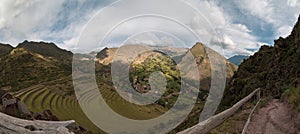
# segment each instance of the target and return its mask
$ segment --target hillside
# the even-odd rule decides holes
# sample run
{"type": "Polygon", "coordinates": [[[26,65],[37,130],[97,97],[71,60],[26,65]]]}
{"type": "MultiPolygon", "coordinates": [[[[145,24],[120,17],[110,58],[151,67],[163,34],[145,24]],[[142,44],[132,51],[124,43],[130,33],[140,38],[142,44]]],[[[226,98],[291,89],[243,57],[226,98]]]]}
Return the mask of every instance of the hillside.
{"type": "MultiPolygon", "coordinates": [[[[82,111],[74,94],[71,75],[72,68],[71,64],[72,56],[71,52],[58,48],[55,44],[42,42],[31,42],[25,41],[14,48],[5,45],[7,49],[5,53],[6,53],[0,61],[0,88],[8,89],[23,101],[32,112],[39,112],[48,109],[61,120],[69,120],[74,119],[81,126],[93,132],[103,132],[90,122],[82,111]]],[[[117,48],[106,48],[97,54],[96,70],[97,82],[104,97],[110,107],[119,114],[129,118],[141,120],[142,119],[149,119],[160,116],[168,110],[176,100],[179,94],[180,80],[178,73],[178,69],[175,65],[173,60],[169,57],[163,54],[156,52],[145,53],[136,58],[131,66],[136,68],[136,70],[130,70],[132,83],[136,77],[138,82],[132,84],[135,86],[144,87],[148,88],[148,78],[150,73],[156,70],[160,70],[165,73],[168,82],[167,89],[167,93],[158,101],[154,104],[149,106],[141,106],[132,104],[121,98],[114,88],[110,74],[110,65],[117,48]],[[156,65],[162,66],[164,68],[156,68],[156,65]]],[[[202,43],[198,43],[190,50],[195,57],[199,69],[201,69],[201,94],[199,96],[199,100],[192,113],[182,126],[178,127],[177,130],[181,130],[184,128],[197,123],[197,119],[202,108],[208,92],[210,84],[210,62],[206,52],[208,49],[202,43]]],[[[87,90],[85,94],[80,98],[87,104],[98,101],[94,99],[96,94],[87,90]]],[[[230,79],[237,67],[224,58],[227,64],[227,78],[230,79]]],[[[82,55],[82,60],[89,60],[88,55],[82,55]]],[[[173,58],[181,59],[185,55],[179,55],[173,58]]],[[[169,48],[164,48],[171,51],[175,51],[169,48]]],[[[182,49],[180,51],[184,51],[187,49],[182,49]]],[[[215,51],[213,54],[217,54],[215,51]]]]}
{"type": "MultiPolygon", "coordinates": [[[[211,73],[211,66],[209,57],[207,52],[206,52],[208,48],[201,43],[196,43],[189,51],[191,52],[194,57],[200,71],[200,75],[201,87],[203,89],[208,90],[210,89],[210,85],[211,79],[210,81],[211,73]]],[[[117,49],[115,48],[106,48],[97,54],[97,59],[96,61],[101,64],[108,65],[112,62],[113,58],[113,57],[117,51],[117,49]]],[[[229,81],[237,69],[237,66],[232,63],[223,57],[222,57],[226,64],[227,68],[227,80],[229,81]]],[[[137,58],[135,62],[141,63],[141,62],[146,60],[146,58],[152,53],[146,53],[137,58]]],[[[184,49],[176,49],[175,51],[179,53],[187,51],[184,49]]],[[[220,55],[216,52],[212,51],[211,55],[220,55]]],[[[174,59],[182,57],[183,56],[178,55],[177,57],[173,57],[174,59]]],[[[167,50],[171,48],[163,48],[167,50]]],[[[175,50],[169,50],[171,52],[175,50]]]]}
{"type": "Polygon", "coordinates": [[[55,43],[37,42],[28,42],[26,39],[25,41],[19,44],[18,45],[16,48],[22,48],[26,50],[27,51],[34,53],[39,54],[45,57],[55,59],[65,64],[70,64],[72,61],[72,56],[73,56],[72,52],[65,50],[61,49],[54,44],[55,43]]]}
{"type": "Polygon", "coordinates": [[[0,87],[11,86],[14,91],[16,91],[39,83],[46,82],[60,78],[68,76],[71,74],[70,65],[69,67],[65,64],[60,62],[59,60],[48,57],[44,57],[44,56],[36,53],[30,52],[22,48],[15,48],[4,58],[0,60],[0,68],[1,72],[0,83],[0,87]]]}
{"type": "Polygon", "coordinates": [[[296,104],[299,108],[299,104],[296,102],[300,102],[299,98],[299,88],[297,89],[300,85],[300,32],[300,16],[292,32],[288,37],[284,38],[280,37],[279,39],[275,41],[274,47],[272,46],[262,46],[259,51],[252,56],[246,60],[240,65],[238,70],[233,77],[226,90],[223,100],[223,106],[229,105],[233,104],[257,88],[262,88],[262,95],[265,97],[269,97],[280,98],[285,95],[290,94],[286,97],[295,99],[289,100],[298,104],[296,104]]]}
{"type": "Polygon", "coordinates": [[[14,48],[8,44],[1,44],[0,42],[0,60],[1,58],[1,57],[6,56],[8,53],[9,55],[9,52],[14,48]]]}

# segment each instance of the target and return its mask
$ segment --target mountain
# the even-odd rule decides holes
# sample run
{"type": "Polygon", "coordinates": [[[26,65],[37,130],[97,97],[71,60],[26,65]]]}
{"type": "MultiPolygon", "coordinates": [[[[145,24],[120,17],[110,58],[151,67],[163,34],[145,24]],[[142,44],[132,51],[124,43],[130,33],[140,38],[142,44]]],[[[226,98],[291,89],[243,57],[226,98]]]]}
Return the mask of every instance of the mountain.
{"type": "Polygon", "coordinates": [[[300,46],[300,16],[298,21],[294,27],[293,31],[288,37],[284,38],[280,37],[279,39],[275,41],[274,47],[272,46],[262,46],[259,51],[252,56],[246,60],[240,65],[238,71],[234,75],[225,92],[223,100],[223,105],[229,105],[233,104],[253,91],[257,88],[262,88],[262,95],[265,97],[271,97],[280,98],[292,92],[294,96],[289,96],[288,98],[295,97],[292,101],[296,102],[300,102],[300,87],[300,46]]]}
{"type": "MultiPolygon", "coordinates": [[[[71,74],[72,74],[72,53],[68,51],[61,49],[52,43],[40,42],[32,42],[24,41],[15,48],[3,45],[10,49],[5,50],[6,55],[1,57],[0,62],[0,88],[4,87],[21,99],[32,112],[39,112],[48,109],[56,115],[61,120],[75,119],[82,126],[93,132],[103,132],[92,124],[81,110],[74,92],[71,74]]],[[[149,119],[160,116],[168,110],[176,101],[176,99],[180,93],[178,89],[180,89],[180,78],[178,70],[173,61],[166,55],[157,51],[150,52],[142,54],[135,58],[130,66],[136,69],[130,69],[130,77],[133,86],[141,92],[145,92],[149,87],[148,85],[150,72],[157,71],[161,71],[165,73],[167,83],[166,88],[169,89],[160,100],[150,106],[141,106],[132,104],[121,98],[115,90],[111,77],[111,62],[118,48],[106,48],[97,53],[96,66],[96,79],[100,89],[101,93],[105,94],[104,98],[109,106],[120,114],[133,119],[149,119]],[[171,103],[164,103],[167,101],[171,103]]],[[[198,115],[202,107],[201,103],[205,101],[210,85],[210,77],[211,69],[210,62],[207,51],[211,51],[212,57],[219,57],[227,63],[227,79],[230,79],[237,67],[222,56],[206,47],[202,43],[197,43],[193,48],[189,49],[194,56],[200,73],[201,83],[201,95],[197,98],[201,99],[198,103],[191,117],[191,119],[198,115]]],[[[166,52],[175,54],[173,58],[177,61],[184,60],[186,49],[163,47],[166,52]]],[[[91,101],[98,101],[94,99],[94,95],[88,92],[82,97],[91,101]]],[[[86,55],[79,55],[81,61],[91,60],[90,56],[86,55]]],[[[187,76],[193,73],[191,70],[187,76]]]]}
{"type": "Polygon", "coordinates": [[[98,53],[97,53],[96,57],[98,62],[101,64],[107,65],[111,63],[113,59],[115,52],[116,54],[117,48],[107,48],[107,47],[103,49],[98,53]]]}
{"type": "MultiPolygon", "coordinates": [[[[204,45],[201,43],[197,43],[189,50],[194,57],[198,67],[200,74],[201,88],[207,90],[211,89],[210,88],[210,84],[211,70],[210,60],[207,52],[209,48],[204,45]]],[[[97,63],[108,65],[112,63],[113,57],[116,53],[117,52],[117,48],[105,48],[97,54],[96,59],[97,63]]],[[[234,73],[237,69],[237,66],[232,63],[225,58],[225,57],[221,56],[216,52],[215,51],[211,51],[212,57],[217,57],[214,55],[217,55],[221,57],[225,62],[227,67],[227,78],[228,82],[231,77],[232,77],[234,73]]],[[[172,58],[179,60],[183,57],[185,53],[182,53],[188,50],[186,49],[175,48],[173,48],[163,47],[158,49],[162,49],[165,51],[171,53],[175,53],[177,51],[178,55],[172,58]],[[181,56],[179,55],[182,54],[181,56]]],[[[135,59],[135,62],[141,63],[146,60],[147,57],[151,55],[156,55],[153,53],[159,53],[157,52],[148,53],[150,52],[142,54],[137,58],[139,59],[135,59]]],[[[157,57],[160,54],[156,54],[157,57]]]]}
{"type": "Polygon", "coordinates": [[[38,42],[28,42],[26,39],[25,41],[19,44],[18,45],[16,48],[22,48],[29,52],[35,53],[51,59],[51,58],[54,59],[58,60],[63,63],[66,64],[70,64],[72,61],[72,56],[73,56],[72,52],[65,50],[62,49],[58,47],[54,43],[38,42]]]}
{"type": "Polygon", "coordinates": [[[238,66],[246,59],[250,57],[249,56],[241,55],[236,55],[232,57],[228,59],[228,60],[238,66]]]}
{"type": "Polygon", "coordinates": [[[7,87],[5,86],[11,87],[14,91],[21,89],[34,85],[41,83],[46,82],[57,79],[62,77],[66,77],[70,75],[72,70],[71,62],[72,58],[72,53],[61,49],[52,43],[36,42],[29,42],[25,41],[19,44],[16,48],[9,47],[8,45],[5,45],[7,49],[2,49],[0,51],[7,50],[5,57],[0,60],[0,71],[1,69],[0,78],[0,87],[7,87]]]}
{"type": "Polygon", "coordinates": [[[9,53],[13,48],[11,45],[7,44],[1,44],[0,42],[0,60],[2,56],[6,56],[8,53],[9,55],[9,53]]]}

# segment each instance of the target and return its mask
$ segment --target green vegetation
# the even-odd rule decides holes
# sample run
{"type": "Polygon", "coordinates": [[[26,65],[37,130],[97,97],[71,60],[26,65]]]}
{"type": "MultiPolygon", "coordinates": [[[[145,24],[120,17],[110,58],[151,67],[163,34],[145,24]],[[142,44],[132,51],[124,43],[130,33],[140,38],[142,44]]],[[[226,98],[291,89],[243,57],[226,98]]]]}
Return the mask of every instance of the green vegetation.
{"type": "Polygon", "coordinates": [[[11,54],[5,58],[0,60],[0,68],[1,72],[0,76],[0,87],[11,86],[14,91],[18,91],[18,90],[42,83],[48,82],[59,78],[63,78],[70,75],[71,74],[71,70],[69,69],[65,69],[64,65],[59,62],[40,55],[29,52],[21,48],[16,49],[12,50],[11,54]]]}
{"type": "Polygon", "coordinates": [[[178,95],[180,91],[181,81],[179,69],[177,67],[175,62],[169,57],[160,53],[156,52],[152,52],[146,59],[140,59],[139,58],[136,59],[142,62],[139,64],[134,61],[130,67],[135,69],[131,69],[130,74],[130,81],[132,82],[132,86],[136,88],[137,92],[141,92],[142,93],[147,92],[152,89],[150,87],[149,80],[150,74],[158,71],[163,73],[163,74],[166,79],[167,84],[166,87],[166,91],[162,97],[162,98],[157,101],[157,103],[163,106],[170,108],[174,105],[177,99],[178,95]]]}
{"type": "MultiPolygon", "coordinates": [[[[216,128],[211,131],[210,134],[218,134],[222,133],[233,134],[240,134],[242,132],[244,125],[246,122],[248,118],[249,114],[249,112],[241,112],[239,113],[235,115],[234,115],[228,119],[222,124],[216,128]]],[[[249,111],[252,109],[247,110],[249,111]]]]}
{"type": "Polygon", "coordinates": [[[27,106],[31,111],[36,112],[42,113],[43,111],[48,109],[61,120],[76,120],[76,121],[79,125],[84,127],[93,132],[100,132],[100,130],[92,123],[89,120],[82,111],[78,103],[76,98],[69,96],[70,97],[65,97],[55,92],[50,90],[46,87],[40,88],[41,87],[37,88],[34,88],[30,90],[25,90],[20,92],[19,93],[14,95],[18,97],[23,101],[24,101],[27,106]]]}
{"type": "MultiPolygon", "coordinates": [[[[246,60],[240,65],[238,70],[233,77],[232,80],[227,87],[222,102],[223,107],[232,105],[256,89],[261,88],[263,97],[272,97],[278,99],[280,99],[283,93],[289,94],[291,99],[293,98],[290,92],[300,93],[296,89],[289,89],[291,91],[286,91],[287,89],[286,87],[299,87],[300,83],[300,61],[300,49],[299,45],[300,41],[300,33],[299,35],[300,27],[300,17],[292,32],[286,39],[281,37],[275,41],[274,47],[272,46],[262,46],[259,51],[252,56],[246,60]]],[[[298,97],[300,96],[293,96],[298,97]]]]}
{"type": "Polygon", "coordinates": [[[13,47],[7,44],[1,44],[0,42],[0,59],[10,53],[10,52],[13,48],[13,47]]]}
{"type": "Polygon", "coordinates": [[[284,99],[287,100],[288,103],[294,106],[294,108],[298,111],[300,111],[300,87],[294,88],[296,87],[289,87],[291,88],[287,88],[283,94],[284,99]]]}
{"type": "MultiPolygon", "coordinates": [[[[100,130],[86,117],[79,105],[74,92],[71,74],[72,70],[71,60],[73,53],[60,49],[52,43],[36,42],[32,42],[24,41],[15,48],[3,45],[8,49],[0,57],[0,88],[5,87],[12,87],[11,91],[24,102],[32,112],[42,112],[49,109],[60,120],[75,120],[80,125],[94,133],[104,133],[100,130]]],[[[123,99],[115,90],[111,79],[110,70],[110,66],[112,58],[117,49],[110,49],[106,48],[97,55],[99,62],[96,62],[96,73],[97,83],[102,96],[110,107],[116,112],[123,116],[133,119],[142,120],[155,118],[165,113],[176,101],[180,93],[181,80],[179,71],[174,62],[171,58],[157,52],[145,58],[141,54],[130,66],[135,69],[130,71],[130,79],[133,87],[139,85],[142,87],[146,86],[145,90],[139,90],[144,93],[150,91],[149,82],[149,78],[152,73],[158,71],[162,72],[166,78],[167,86],[166,84],[167,92],[156,103],[145,106],[141,106],[132,104],[123,99]]],[[[198,122],[198,118],[203,106],[203,103],[206,99],[208,92],[209,82],[201,81],[201,85],[206,85],[208,86],[201,88],[197,103],[187,120],[174,130],[173,133],[182,130],[195,124],[198,122]]],[[[199,67],[203,73],[201,77],[206,80],[210,78],[210,67],[204,45],[197,43],[191,50],[199,67]]],[[[86,91],[80,99],[83,103],[96,105],[95,93],[91,91],[86,91]]],[[[230,70],[229,75],[236,69],[234,65],[229,65],[230,70]]],[[[84,57],[90,57],[87,55],[81,55],[84,57]]],[[[159,127],[163,127],[162,123],[159,127]]]]}
{"type": "MultiPolygon", "coordinates": [[[[70,97],[66,91],[65,93],[63,89],[68,89],[68,82],[73,82],[66,80],[62,83],[58,83],[64,80],[59,81],[53,81],[48,83],[44,86],[37,86],[32,88],[21,90],[15,93],[15,96],[19,97],[28,107],[32,112],[38,112],[40,113],[48,109],[61,120],[74,120],[81,126],[85,128],[94,133],[103,132],[94,125],[86,116],[81,109],[77,100],[73,93],[70,97]]],[[[139,120],[151,119],[161,115],[168,110],[167,109],[157,104],[153,104],[148,106],[141,106],[132,104],[121,98],[111,85],[105,84],[111,82],[105,81],[106,82],[98,81],[99,85],[101,94],[104,98],[109,106],[116,112],[126,117],[139,120]]],[[[95,98],[96,93],[92,92],[87,92],[80,98],[84,103],[89,104],[93,104],[97,101],[95,98]]]]}

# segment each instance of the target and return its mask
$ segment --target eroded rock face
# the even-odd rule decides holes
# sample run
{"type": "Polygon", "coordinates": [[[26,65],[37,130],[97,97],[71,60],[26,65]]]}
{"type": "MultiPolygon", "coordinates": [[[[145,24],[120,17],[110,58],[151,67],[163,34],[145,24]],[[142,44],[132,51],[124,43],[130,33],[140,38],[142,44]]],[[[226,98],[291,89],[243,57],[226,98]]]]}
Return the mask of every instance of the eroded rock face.
{"type": "Polygon", "coordinates": [[[74,120],[68,121],[53,122],[47,121],[37,121],[39,120],[32,121],[19,119],[2,113],[0,113],[0,133],[3,134],[17,134],[32,133],[43,134],[50,133],[69,134],[73,134],[73,132],[67,128],[70,128],[70,126],[75,126],[75,122],[74,120]]]}

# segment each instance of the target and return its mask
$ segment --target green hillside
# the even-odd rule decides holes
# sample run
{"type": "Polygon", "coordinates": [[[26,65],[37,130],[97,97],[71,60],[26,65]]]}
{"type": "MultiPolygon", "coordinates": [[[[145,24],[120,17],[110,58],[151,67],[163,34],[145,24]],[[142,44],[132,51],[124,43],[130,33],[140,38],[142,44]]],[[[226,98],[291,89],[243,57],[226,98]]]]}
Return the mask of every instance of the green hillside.
{"type": "MultiPolygon", "coordinates": [[[[288,98],[293,97],[299,96],[295,94],[293,96],[292,92],[297,94],[300,84],[300,47],[300,17],[292,32],[288,37],[284,38],[280,37],[277,41],[276,39],[274,46],[262,46],[259,51],[252,56],[246,60],[240,65],[238,70],[233,77],[231,81],[226,90],[223,100],[223,106],[231,105],[235,103],[239,100],[244,97],[257,88],[262,88],[262,95],[265,97],[271,97],[279,99],[284,95],[288,98]]],[[[294,103],[296,100],[292,99],[294,103]]]]}
{"type": "MultiPolygon", "coordinates": [[[[25,41],[14,48],[6,46],[5,54],[0,61],[0,87],[12,87],[11,91],[24,102],[32,112],[41,112],[48,109],[56,115],[59,120],[69,120],[74,119],[80,125],[92,132],[101,132],[85,115],[82,111],[75,96],[71,75],[72,71],[71,61],[73,53],[60,49],[54,43],[36,42],[31,42],[25,41]]],[[[139,85],[148,89],[140,92],[147,92],[149,89],[149,75],[157,70],[163,72],[167,82],[167,91],[160,100],[153,104],[145,106],[136,105],[128,102],[119,95],[114,88],[110,73],[111,69],[110,67],[113,56],[118,48],[107,48],[98,53],[96,64],[96,75],[98,87],[102,87],[99,90],[109,106],[116,112],[123,116],[133,119],[141,120],[155,118],[165,113],[175,102],[179,94],[180,80],[179,70],[173,60],[169,57],[160,53],[154,52],[150,52],[150,54],[143,54],[136,58],[134,62],[131,64],[131,68],[136,68],[130,71],[130,79],[133,87],[139,85]]],[[[202,43],[198,43],[190,50],[195,57],[198,68],[202,70],[200,75],[202,79],[200,92],[197,103],[192,112],[182,125],[175,129],[174,133],[197,123],[199,115],[207,96],[210,84],[209,79],[211,70],[209,64],[209,59],[206,53],[206,48],[202,43]]],[[[84,103],[91,104],[96,104],[95,93],[91,91],[87,91],[81,98],[84,103]]],[[[229,80],[237,67],[224,58],[227,64],[228,78],[229,80]]],[[[81,55],[84,57],[90,57],[87,55],[81,55]]]]}
{"type": "Polygon", "coordinates": [[[0,42],[0,60],[1,58],[1,57],[5,56],[10,53],[10,51],[14,48],[8,44],[1,44],[0,42]]]}

